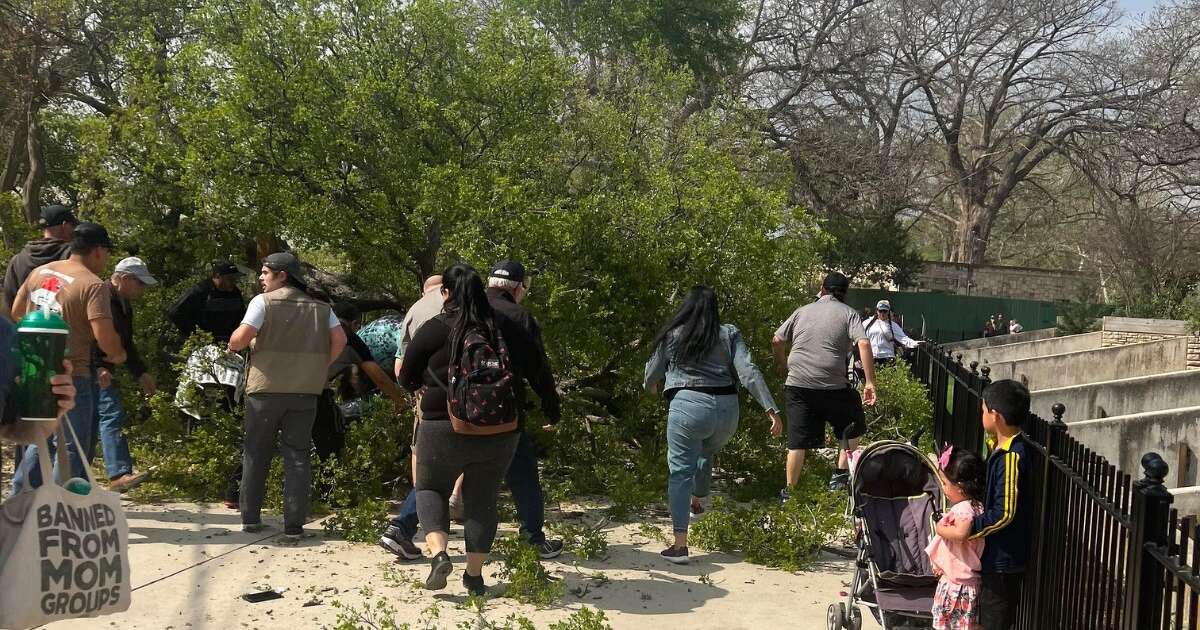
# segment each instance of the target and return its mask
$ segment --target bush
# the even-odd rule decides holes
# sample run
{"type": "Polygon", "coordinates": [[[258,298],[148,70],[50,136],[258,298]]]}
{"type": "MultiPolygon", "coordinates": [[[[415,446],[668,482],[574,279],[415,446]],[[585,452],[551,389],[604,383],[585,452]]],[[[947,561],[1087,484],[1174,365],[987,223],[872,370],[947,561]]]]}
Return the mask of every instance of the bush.
{"type": "Polygon", "coordinates": [[[362,417],[348,427],[345,447],[339,455],[322,466],[319,475],[314,476],[318,489],[328,488],[327,496],[329,503],[338,509],[324,524],[325,531],[355,542],[373,542],[378,537],[381,526],[388,516],[388,498],[396,493],[396,487],[405,479],[411,478],[411,463],[410,450],[412,419],[411,410],[397,413],[391,401],[381,396],[370,399],[362,417]]]}
{"type": "Polygon", "coordinates": [[[553,578],[542,565],[536,549],[522,541],[517,536],[507,536],[496,541],[491,552],[501,563],[500,576],[510,582],[506,595],[522,603],[544,607],[559,599],[566,590],[562,582],[553,578]]]}
{"type": "Polygon", "coordinates": [[[608,543],[605,532],[598,528],[580,524],[560,523],[550,523],[549,528],[552,533],[562,539],[564,544],[564,550],[582,560],[604,559],[608,554],[608,543]]]}
{"type": "Polygon", "coordinates": [[[824,471],[808,469],[786,503],[776,501],[760,501],[744,507],[718,498],[714,499],[709,511],[690,527],[689,543],[705,549],[727,552],[744,552],[747,561],[791,571],[800,570],[810,565],[816,558],[821,547],[836,537],[845,523],[844,511],[846,496],[844,492],[830,493],[825,486],[827,477],[824,471]]]}
{"type": "Polygon", "coordinates": [[[596,609],[591,609],[585,606],[564,620],[550,625],[548,630],[612,630],[603,611],[596,609]]]}
{"type": "Polygon", "coordinates": [[[874,406],[864,408],[868,426],[864,441],[891,440],[907,442],[919,433],[923,434],[919,446],[932,453],[933,448],[931,427],[933,407],[926,387],[914,377],[907,364],[898,362],[876,370],[877,402],[874,406]]]}
{"type": "MultiPolygon", "coordinates": [[[[175,392],[163,388],[149,400],[148,419],[140,424],[135,423],[126,429],[130,444],[140,469],[154,468],[155,472],[146,483],[135,490],[133,496],[139,499],[178,499],[208,501],[221,499],[232,473],[240,462],[240,445],[243,438],[241,408],[226,409],[219,398],[202,394],[199,390],[187,392],[182,397],[190,406],[198,410],[205,421],[193,421],[175,406],[175,392]],[[190,421],[194,427],[192,434],[186,434],[186,425],[190,421]]],[[[212,342],[206,333],[197,333],[184,344],[179,357],[187,357],[195,350],[212,342]]],[[[140,416],[133,390],[128,388],[122,394],[127,413],[133,417],[140,416]]],[[[171,367],[175,374],[183,369],[184,358],[171,367]]]]}

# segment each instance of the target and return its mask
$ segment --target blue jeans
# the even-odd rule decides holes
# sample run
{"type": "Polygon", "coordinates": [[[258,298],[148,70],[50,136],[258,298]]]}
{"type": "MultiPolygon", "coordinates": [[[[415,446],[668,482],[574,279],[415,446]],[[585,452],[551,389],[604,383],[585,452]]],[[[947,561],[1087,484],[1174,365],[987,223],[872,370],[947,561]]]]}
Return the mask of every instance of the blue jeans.
{"type": "Polygon", "coordinates": [[[672,517],[673,532],[687,533],[690,516],[691,496],[702,497],[709,495],[712,476],[712,458],[732,437],[736,431],[739,417],[739,403],[736,395],[716,395],[680,389],[674,396],[669,407],[667,430],[669,480],[668,489],[668,501],[672,517]]]}
{"type": "Polygon", "coordinates": [[[123,408],[119,390],[114,384],[108,388],[99,388],[95,411],[99,418],[99,435],[107,476],[111,480],[126,474],[132,474],[133,464],[127,441],[122,430],[126,422],[126,414],[123,408]]]}
{"type": "MultiPolygon", "coordinates": [[[[540,544],[546,541],[544,530],[544,500],[540,485],[535,448],[532,440],[525,431],[521,429],[516,451],[506,477],[506,481],[516,504],[521,527],[521,535],[533,544],[540,544]]],[[[416,534],[419,523],[417,512],[416,491],[409,493],[402,505],[399,515],[391,520],[390,524],[398,528],[403,536],[411,540],[416,534]]]]}
{"type": "MultiPolygon", "coordinates": [[[[94,453],[98,420],[95,410],[97,391],[96,380],[91,376],[77,376],[72,379],[76,389],[75,406],[66,416],[80,443],[76,444],[69,430],[65,429],[68,443],[68,453],[72,477],[87,478],[84,466],[90,463],[94,453]]],[[[39,487],[43,482],[38,461],[38,447],[30,444],[24,452],[19,468],[15,471],[13,481],[13,494],[21,492],[27,484],[30,488],[39,487]]],[[[53,461],[56,447],[56,438],[49,439],[50,455],[53,461]]],[[[54,461],[56,475],[58,462],[54,461]]]]}

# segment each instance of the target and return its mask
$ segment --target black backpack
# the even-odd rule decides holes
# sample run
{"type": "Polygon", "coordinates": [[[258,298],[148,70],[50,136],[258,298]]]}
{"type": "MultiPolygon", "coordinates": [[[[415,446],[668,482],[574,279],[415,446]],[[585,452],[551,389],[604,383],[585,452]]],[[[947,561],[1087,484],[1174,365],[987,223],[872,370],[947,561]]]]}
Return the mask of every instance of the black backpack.
{"type": "Polygon", "coordinates": [[[521,383],[513,370],[510,356],[502,335],[498,329],[494,329],[494,342],[484,329],[476,327],[467,331],[459,347],[452,349],[447,390],[447,405],[452,428],[457,433],[471,435],[489,435],[513,431],[518,428],[517,389],[521,383]]]}

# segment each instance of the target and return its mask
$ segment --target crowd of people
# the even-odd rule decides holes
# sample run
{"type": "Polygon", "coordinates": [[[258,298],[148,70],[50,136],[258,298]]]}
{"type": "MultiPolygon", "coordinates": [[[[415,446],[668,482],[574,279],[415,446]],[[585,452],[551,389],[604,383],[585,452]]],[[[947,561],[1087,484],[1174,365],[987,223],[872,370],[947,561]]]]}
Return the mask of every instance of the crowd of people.
{"type": "MultiPolygon", "coordinates": [[[[423,294],[402,317],[390,315],[362,324],[362,314],[349,303],[335,303],[308,283],[298,257],[287,251],[264,257],[258,277],[262,291],[246,302],[237,282],[245,273],[233,263],[215,262],[209,276],[183,294],[166,315],[184,335],[203,329],[228,352],[246,354],[241,466],[230,481],[226,504],[240,511],[244,531],[260,532],[268,471],[277,450],[284,461],[283,537],[299,539],[309,515],[312,454],[323,460],[339,452],[346,429],[321,410],[336,405],[335,389],[372,390],[414,409],[413,486],[396,517],[384,526],[378,544],[403,560],[430,559],[426,589],[443,589],[454,567],[446,548],[451,520],[462,520],[467,554],[461,583],[473,595],[487,592],[481,569],[497,534],[499,489],[507,484],[517,508],[521,535],[545,559],[561,554],[563,542],[547,538],[537,456],[526,423],[529,407],[525,386],[534,391],[547,422],[541,429],[553,433],[561,416],[559,393],[538,322],[523,304],[534,278],[519,261],[501,260],[484,275],[461,261],[425,281],[423,294]],[[425,552],[413,543],[419,528],[424,531],[425,552]]],[[[764,411],[773,436],[786,436],[787,452],[781,499],[787,502],[800,479],[808,452],[825,446],[827,424],[840,446],[830,490],[844,489],[850,477],[848,457],[866,431],[864,408],[877,402],[875,369],[918,345],[893,318],[891,303],[882,299],[867,319],[846,303],[850,280],[835,272],[824,278],[816,301],[800,306],[778,326],[771,341],[775,366],[785,380],[781,409],[737,326],[722,320],[714,288],[694,286],[653,340],[642,385],[666,400],[668,495],[674,538],[660,556],[671,563],[687,564],[689,519],[705,510],[715,456],[738,430],[742,387],[764,411]],[[855,387],[850,357],[863,385],[855,387]]],[[[53,388],[79,443],[66,444],[74,477],[91,462],[98,438],[112,490],[130,489],[146,477],[135,469],[122,429],[126,416],[112,373],[123,364],[146,394],[157,388],[134,344],[133,304],[158,281],[136,256],[119,261],[107,280],[102,280],[114,245],[103,226],[78,220],[69,208],[51,205],[42,211],[43,236],[14,256],[5,274],[4,296],[13,322],[36,308],[59,312],[68,325],[67,361],[70,377],[57,376],[53,388]]],[[[986,464],[958,451],[942,458],[947,493],[957,504],[938,528],[939,542],[930,551],[949,586],[939,590],[939,606],[958,614],[965,609],[986,628],[1006,628],[987,612],[1013,604],[1028,526],[1020,520],[1029,511],[1018,491],[1025,478],[1019,427],[1028,407],[1028,391],[1002,380],[985,393],[985,427],[1000,443],[986,464]]],[[[21,422],[4,427],[4,438],[29,443],[12,482],[15,492],[42,483],[35,450],[46,431],[21,422]]],[[[10,323],[0,333],[12,337],[10,323]]]]}

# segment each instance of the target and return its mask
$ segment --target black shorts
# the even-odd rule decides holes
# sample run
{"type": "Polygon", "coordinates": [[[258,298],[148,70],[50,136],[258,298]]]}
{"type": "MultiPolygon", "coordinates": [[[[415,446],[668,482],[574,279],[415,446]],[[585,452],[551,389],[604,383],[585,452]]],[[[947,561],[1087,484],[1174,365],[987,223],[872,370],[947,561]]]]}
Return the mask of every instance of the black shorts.
{"type": "Polygon", "coordinates": [[[981,577],[977,598],[980,629],[985,630],[1009,630],[1016,622],[1016,613],[1022,590],[1023,573],[1005,574],[983,573],[981,577]]]}
{"type": "Polygon", "coordinates": [[[866,425],[861,399],[857,391],[849,387],[830,390],[785,386],[786,409],[788,420],[788,448],[792,450],[822,448],[825,444],[825,423],[830,424],[838,440],[858,438],[865,433],[866,425]]]}

